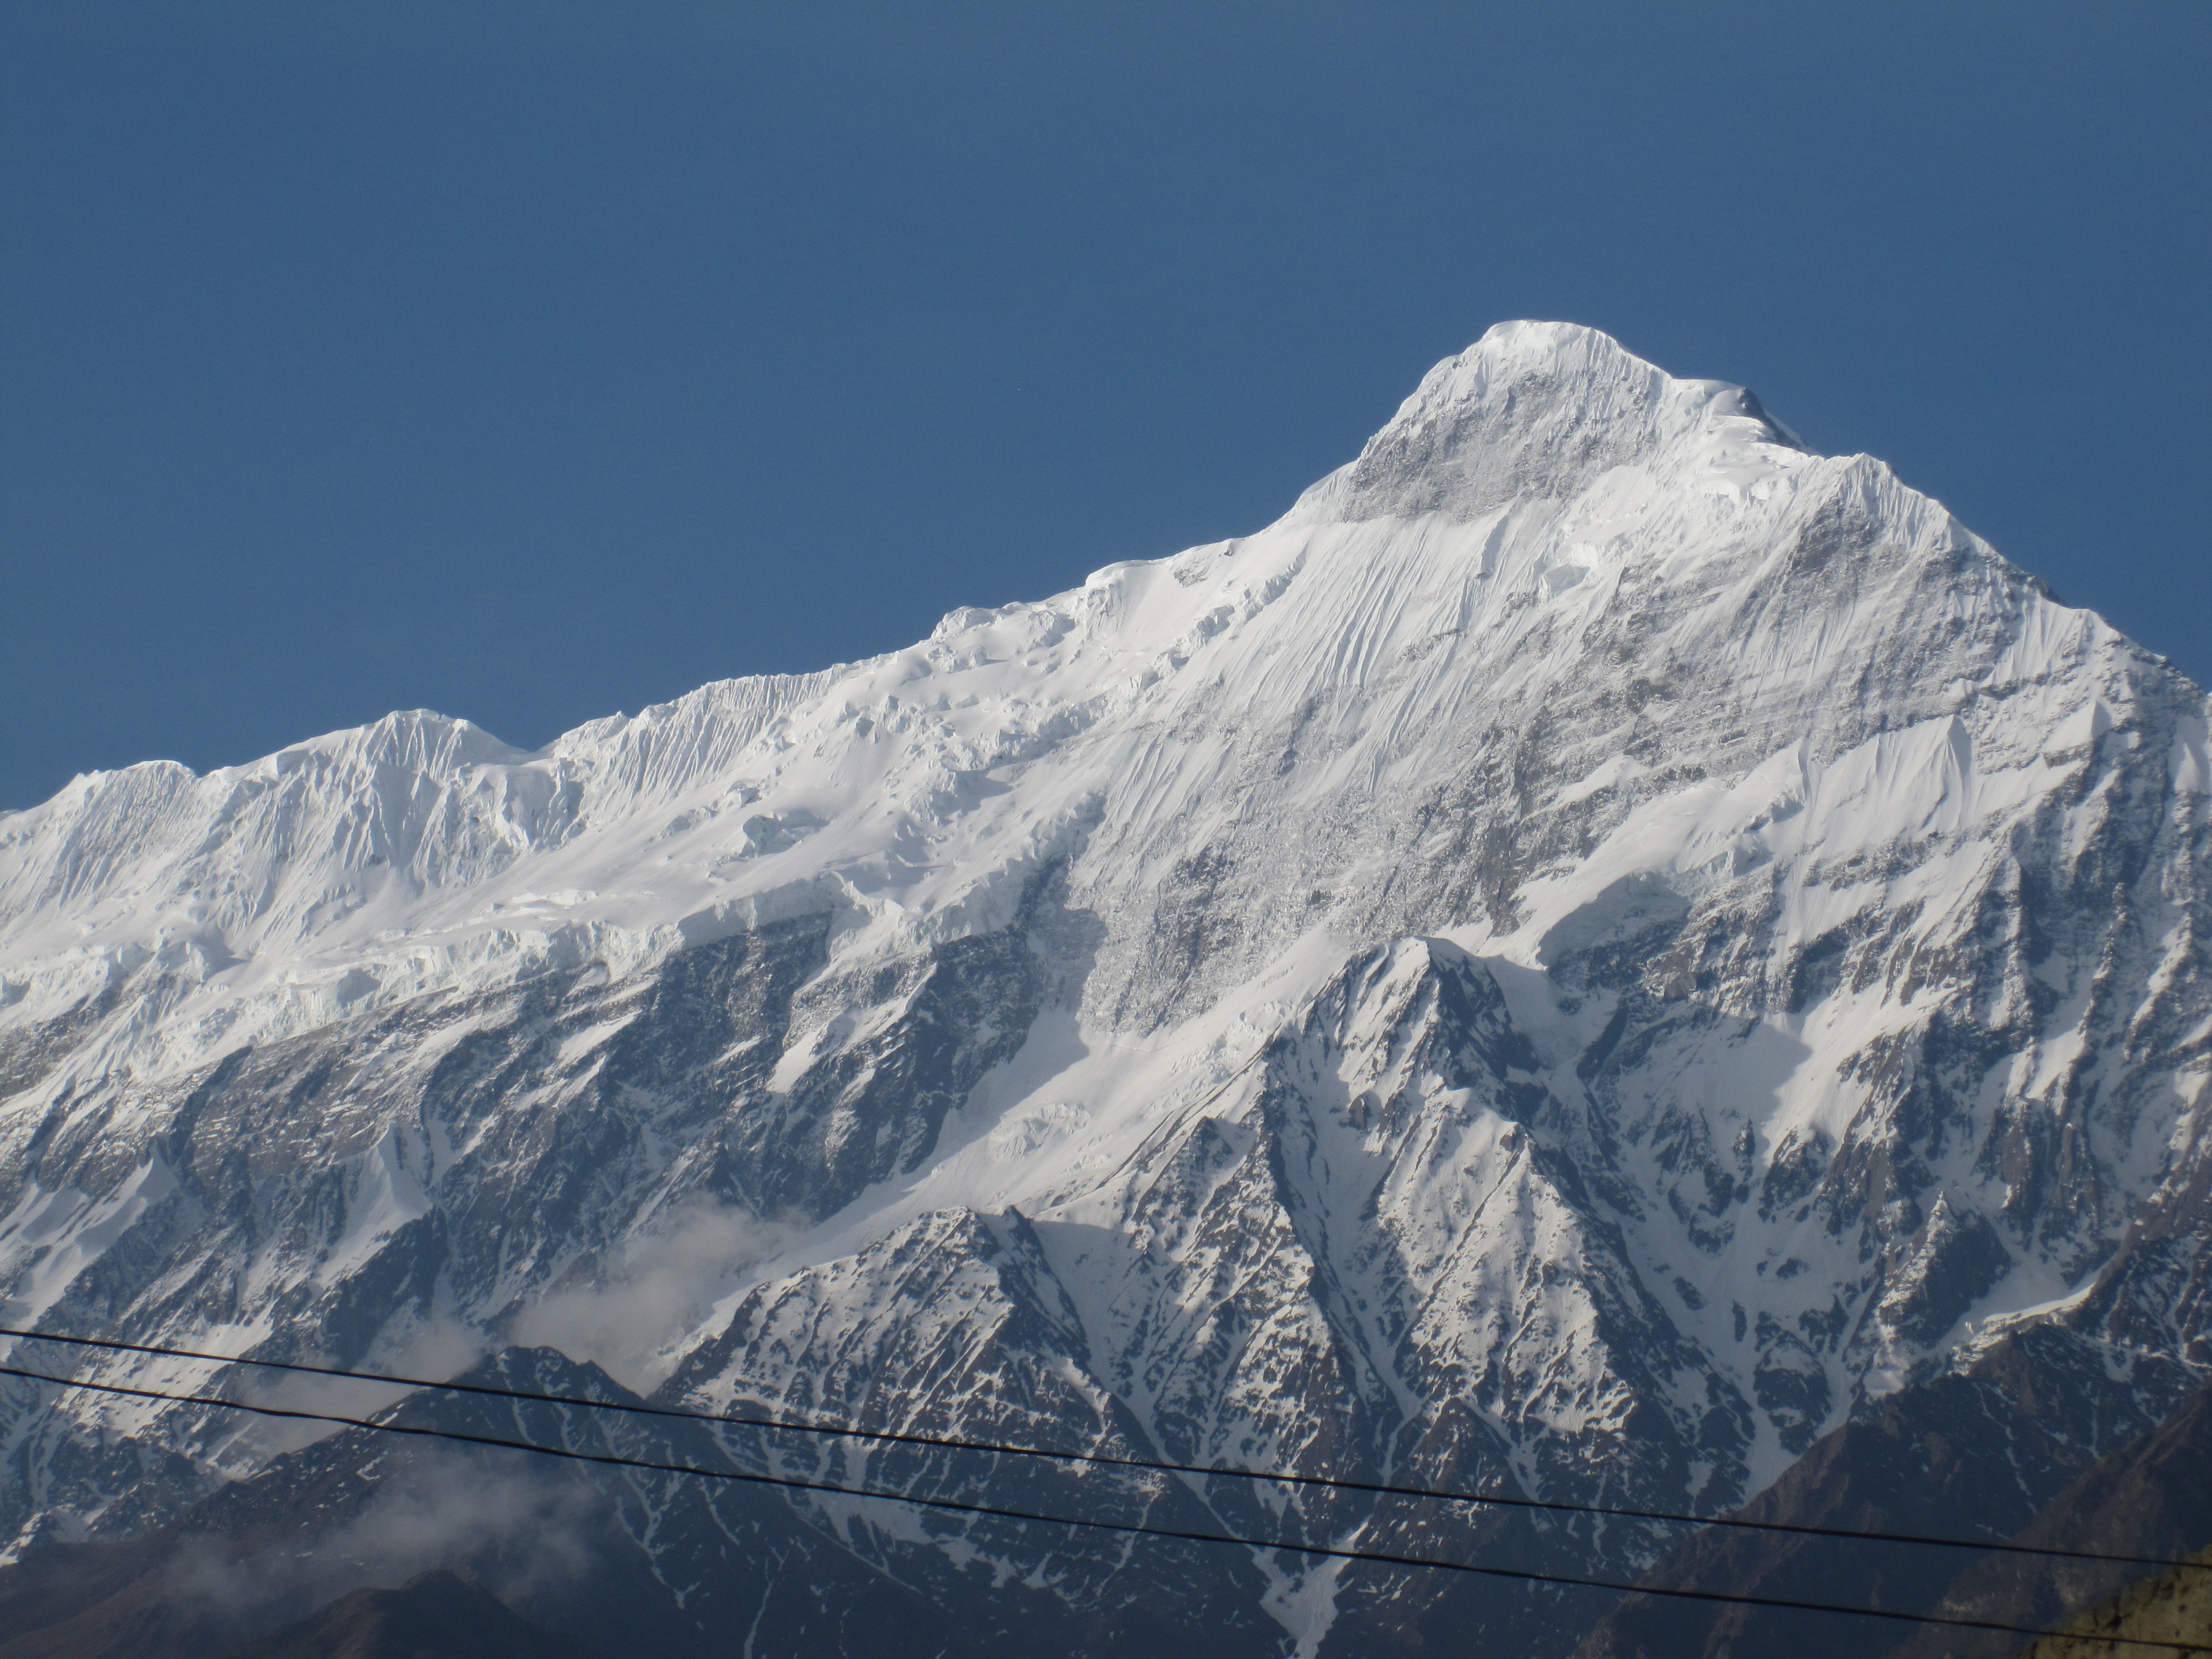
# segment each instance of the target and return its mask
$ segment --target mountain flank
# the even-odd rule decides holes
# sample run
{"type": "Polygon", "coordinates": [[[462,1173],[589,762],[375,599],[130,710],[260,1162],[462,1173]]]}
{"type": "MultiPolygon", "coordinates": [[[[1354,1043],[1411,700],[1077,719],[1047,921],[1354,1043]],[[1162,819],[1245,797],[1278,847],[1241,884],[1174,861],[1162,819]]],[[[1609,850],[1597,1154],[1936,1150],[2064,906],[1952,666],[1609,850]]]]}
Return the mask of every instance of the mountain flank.
{"type": "Polygon", "coordinates": [[[2212,1352],[2212,761],[2203,689],[2018,568],[1878,459],[1815,455],[1743,387],[1670,375],[1592,328],[1504,323],[1430,372],[1364,450],[1249,536],[1103,568],[1066,593],[949,612],[927,641],[814,674],[733,679],[518,750],[461,720],[417,709],[203,775],[163,761],[91,775],[0,824],[0,1324],[237,1356],[234,1364],[6,1340],[1,1389],[0,1593],[186,1627],[251,1574],[285,1589],[222,1642],[252,1639],[349,1596],[452,1571],[527,1622],[611,1651],[1065,1652],[1113,1659],[1194,1638],[1227,1656],[1415,1654],[1470,1642],[1564,1659],[1588,1639],[1668,1653],[1865,1648],[1847,1623],[1656,1622],[1609,1594],[1301,1553],[1297,1542],[1630,1582],[1674,1569],[1920,1605],[1993,1594],[1954,1553],[1714,1538],[1619,1510],[1800,1516],[1997,1542],[2035,1527],[2196,1526],[2185,1483],[2142,1480],[2051,1507],[2172,1418],[2179,1470],[2212,1352]],[[921,1436],[888,1443],[480,1400],[257,1370],[255,1358],[426,1377],[516,1377],[609,1400],[921,1436]],[[265,1419],[162,1394],[373,1415],[846,1491],[571,1466],[265,1419]],[[1528,1498],[1582,1508],[1532,1510],[959,1451],[954,1439],[1528,1498]],[[1061,1517],[1031,1521],[848,1496],[860,1487],[1061,1517]],[[1083,1528],[1082,1520],[1273,1541],[1246,1547],[1083,1528]]]}

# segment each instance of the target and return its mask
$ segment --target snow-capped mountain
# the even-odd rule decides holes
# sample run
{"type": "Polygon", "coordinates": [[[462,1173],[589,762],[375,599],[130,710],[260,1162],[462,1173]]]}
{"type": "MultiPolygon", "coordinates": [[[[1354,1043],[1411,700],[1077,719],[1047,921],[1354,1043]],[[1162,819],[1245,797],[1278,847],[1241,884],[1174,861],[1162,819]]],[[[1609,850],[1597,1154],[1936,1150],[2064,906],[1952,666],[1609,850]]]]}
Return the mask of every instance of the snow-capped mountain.
{"type": "MultiPolygon", "coordinates": [[[[626,1386],[702,1408],[758,1401],[872,1425],[1703,1512],[1743,1503],[1833,1431],[2020,1352],[2082,1461],[2143,1431],[2211,1367],[2204,1084],[2212,1030],[2206,697],[2168,665],[2051,594],[1873,459],[1816,457],[1738,387],[1670,377],[1587,328],[1519,322],[1437,366],[1364,451],[1255,536],[1108,569],[1044,602],[955,611],[915,647],[811,676],[728,681],[522,753],[443,716],[407,713],[202,777],[167,762],[91,775],[0,824],[0,1322],[368,1368],[600,1363],[626,1386]]],[[[1356,1652],[1474,1628],[1563,1652],[1606,1603],[1272,1552],[1162,1544],[661,1481],[600,1491],[599,1548],[713,1652],[798,1594],[763,1558],[895,1591],[878,1626],[815,1639],[917,1653],[1014,1605],[1079,1651],[1135,1651],[1164,1608],[1250,1652],[1356,1652]]],[[[723,1433],[719,1455],[1097,1513],[1633,1576],[1677,1533],[1201,1480],[1149,1480],[723,1433]]],[[[344,1435],[302,1452],[234,1417],[7,1382],[0,1510],[16,1543],[126,1533],[380,1451],[344,1435]]],[[[15,1353],[158,1387],[209,1382],[204,1364],[101,1360],[17,1343],[15,1353]]],[[[2073,1468],[2016,1471],[2021,1514],[1956,1516],[1996,1537],[2063,1487],[2073,1468]]]]}

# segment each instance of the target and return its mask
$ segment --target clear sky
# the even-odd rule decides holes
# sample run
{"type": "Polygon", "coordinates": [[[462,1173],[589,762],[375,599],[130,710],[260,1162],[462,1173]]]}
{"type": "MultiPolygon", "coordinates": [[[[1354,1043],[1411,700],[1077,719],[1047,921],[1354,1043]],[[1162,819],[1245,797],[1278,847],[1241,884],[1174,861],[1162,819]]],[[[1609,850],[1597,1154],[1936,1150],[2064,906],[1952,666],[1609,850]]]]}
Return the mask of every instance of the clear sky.
{"type": "Polygon", "coordinates": [[[730,674],[813,667],[909,643],[951,606],[1045,596],[1100,566],[1258,528],[1380,425],[1428,366],[1504,318],[1562,318],[1601,326],[1672,372],[1744,381],[1820,449],[1873,452],[2078,602],[2212,681],[2207,392],[2212,354],[2212,3],[1448,4],[653,3],[9,0],[0,7],[0,805],[30,805],[82,770],[161,756],[220,766],[398,707],[435,707],[523,744],[730,674]]]}

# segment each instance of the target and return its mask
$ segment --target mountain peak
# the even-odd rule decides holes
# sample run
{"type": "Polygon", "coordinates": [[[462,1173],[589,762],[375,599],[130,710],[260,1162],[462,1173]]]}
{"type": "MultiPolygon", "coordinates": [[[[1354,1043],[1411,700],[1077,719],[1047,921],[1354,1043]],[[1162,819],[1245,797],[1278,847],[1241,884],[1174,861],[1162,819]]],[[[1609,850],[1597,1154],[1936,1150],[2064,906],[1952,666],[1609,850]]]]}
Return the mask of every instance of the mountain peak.
{"type": "Polygon", "coordinates": [[[1302,518],[1352,522],[1440,512],[1460,522],[1480,517],[1516,500],[1571,495],[1610,467],[1644,461],[1662,450],[1715,433],[1717,422],[1736,419],[1757,423],[1733,435],[1799,448],[1790,434],[1767,418],[1756,397],[1742,387],[1719,381],[1678,380],[1630,352],[1602,331],[1564,321],[1516,320],[1495,325],[1467,349],[1437,364],[1354,461],[1308,490],[1295,509],[1302,518]]]}

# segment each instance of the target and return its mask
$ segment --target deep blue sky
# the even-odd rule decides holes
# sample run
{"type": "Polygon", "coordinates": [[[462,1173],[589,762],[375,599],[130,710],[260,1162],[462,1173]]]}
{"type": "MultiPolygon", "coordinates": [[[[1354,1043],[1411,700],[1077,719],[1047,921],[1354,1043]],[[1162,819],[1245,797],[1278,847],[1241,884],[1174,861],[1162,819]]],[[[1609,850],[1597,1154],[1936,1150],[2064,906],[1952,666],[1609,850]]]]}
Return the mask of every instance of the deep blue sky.
{"type": "Polygon", "coordinates": [[[1819,448],[1877,453],[2061,590],[2212,681],[2207,392],[2212,362],[2212,5],[1423,4],[703,5],[462,1],[131,6],[9,0],[0,30],[0,805],[28,805],[79,770],[162,755],[218,766],[398,707],[434,706],[523,744],[727,674],[811,667],[908,643],[951,606],[1045,595],[1102,564],[1258,528],[1383,421],[1430,362],[1516,315],[1593,323],[1674,372],[1746,381],[1819,448]]]}

